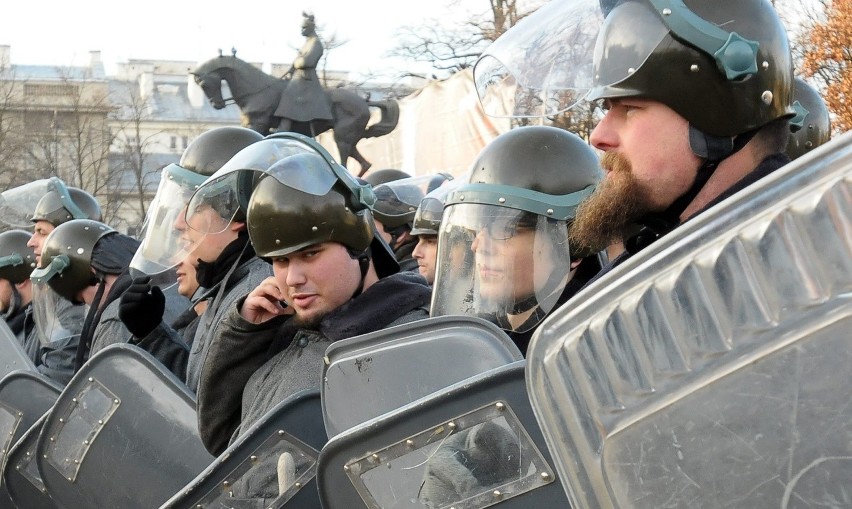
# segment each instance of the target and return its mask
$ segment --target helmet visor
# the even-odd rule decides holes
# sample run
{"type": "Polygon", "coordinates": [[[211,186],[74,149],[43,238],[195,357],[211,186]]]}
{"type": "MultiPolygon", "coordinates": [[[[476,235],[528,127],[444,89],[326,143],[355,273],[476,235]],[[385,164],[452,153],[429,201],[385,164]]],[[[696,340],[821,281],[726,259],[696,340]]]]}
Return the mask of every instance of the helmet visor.
{"type": "Polygon", "coordinates": [[[276,162],[288,156],[303,153],[317,152],[301,139],[295,138],[268,138],[250,145],[239,152],[203,183],[189,201],[186,211],[186,225],[191,229],[203,234],[214,234],[223,232],[235,217],[241,206],[247,204],[256,173],[264,173],[276,162]]]}
{"type": "Polygon", "coordinates": [[[49,179],[40,179],[5,191],[0,194],[0,221],[13,228],[28,228],[32,227],[32,218],[35,212],[35,208],[41,198],[48,192],[50,181],[49,179]]]}
{"type": "Polygon", "coordinates": [[[84,306],[74,304],[63,298],[46,284],[33,284],[33,317],[39,341],[43,347],[66,343],[74,336],[80,334],[85,316],[84,306]]]}
{"type": "Polygon", "coordinates": [[[171,164],[163,170],[157,192],[148,210],[143,228],[142,241],[130,264],[131,268],[149,275],[154,275],[166,272],[186,257],[190,244],[182,239],[183,214],[189,200],[196,188],[202,184],[206,177],[187,170],[175,164],[171,164]]]}
{"type": "Polygon", "coordinates": [[[454,204],[445,209],[438,240],[438,258],[431,310],[431,316],[454,315],[462,314],[484,317],[508,331],[525,332],[537,325],[555,306],[570,278],[571,262],[567,237],[567,223],[524,211],[491,205],[475,204],[454,204]]]}
{"type": "Polygon", "coordinates": [[[441,174],[426,175],[400,179],[379,185],[373,188],[376,199],[375,211],[386,217],[413,217],[420,203],[428,193],[439,188],[448,180],[448,176],[441,174]]]}
{"type": "Polygon", "coordinates": [[[570,108],[584,98],[593,85],[592,58],[596,37],[603,20],[599,0],[573,0],[569,1],[552,1],[519,22],[490,45],[474,65],[474,82],[483,109],[488,115],[498,117],[538,117],[557,114],[570,108]]]}

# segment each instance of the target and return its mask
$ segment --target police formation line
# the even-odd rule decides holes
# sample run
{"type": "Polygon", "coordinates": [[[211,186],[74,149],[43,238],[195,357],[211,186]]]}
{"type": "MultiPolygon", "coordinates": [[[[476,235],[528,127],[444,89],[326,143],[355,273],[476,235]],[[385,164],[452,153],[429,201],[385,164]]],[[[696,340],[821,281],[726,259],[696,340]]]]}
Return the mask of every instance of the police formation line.
{"type": "Polygon", "coordinates": [[[829,138],[828,112],[815,90],[794,75],[786,34],[769,1],[698,1],[552,2],[497,40],[476,63],[477,90],[486,113],[512,102],[508,116],[554,115],[580,100],[599,101],[603,114],[588,141],[555,126],[516,127],[489,142],[463,175],[417,175],[386,169],[355,178],[312,138],[284,131],[266,137],[241,127],[218,127],[196,137],[177,163],[164,168],[139,239],[122,234],[105,224],[95,197],[54,177],[4,191],[0,203],[9,231],[0,234],[0,304],[7,327],[0,326],[7,375],[0,387],[4,431],[2,504],[28,507],[483,507],[498,504],[561,508],[588,498],[542,436],[525,389],[525,357],[542,342],[540,327],[556,312],[616,282],[632,258],[741,193],[759,185],[829,138]],[[588,35],[589,19],[601,27],[588,35]]]}

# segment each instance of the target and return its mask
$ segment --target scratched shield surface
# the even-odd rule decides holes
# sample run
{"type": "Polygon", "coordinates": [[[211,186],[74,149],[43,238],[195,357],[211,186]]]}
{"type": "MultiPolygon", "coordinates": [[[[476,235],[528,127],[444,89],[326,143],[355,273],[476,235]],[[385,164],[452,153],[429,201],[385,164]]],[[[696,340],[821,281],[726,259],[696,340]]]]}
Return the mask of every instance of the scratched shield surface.
{"type": "Polygon", "coordinates": [[[600,280],[542,324],[528,353],[527,388],[569,499],[578,507],[852,507],[852,396],[848,389],[852,376],[852,351],[849,347],[852,304],[852,135],[845,135],[798,160],[681,227],[600,280]]]}

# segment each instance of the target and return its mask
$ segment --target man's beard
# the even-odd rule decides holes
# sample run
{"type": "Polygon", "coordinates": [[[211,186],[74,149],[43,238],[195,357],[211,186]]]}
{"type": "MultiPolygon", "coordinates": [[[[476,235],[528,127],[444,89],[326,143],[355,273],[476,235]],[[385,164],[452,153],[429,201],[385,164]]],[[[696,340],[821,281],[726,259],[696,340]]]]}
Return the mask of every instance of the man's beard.
{"type": "Polygon", "coordinates": [[[293,325],[294,325],[301,329],[317,331],[319,330],[319,325],[328,313],[327,311],[322,313],[318,313],[308,317],[300,316],[297,314],[293,316],[292,321],[293,325]]]}
{"type": "Polygon", "coordinates": [[[650,211],[645,191],[633,175],[629,161],[625,157],[613,152],[606,152],[601,160],[601,167],[610,170],[610,174],[600,183],[594,193],[578,207],[576,216],[571,224],[569,234],[572,244],[595,251],[602,251],[612,244],[623,240],[636,229],[636,221],[650,211]]]}

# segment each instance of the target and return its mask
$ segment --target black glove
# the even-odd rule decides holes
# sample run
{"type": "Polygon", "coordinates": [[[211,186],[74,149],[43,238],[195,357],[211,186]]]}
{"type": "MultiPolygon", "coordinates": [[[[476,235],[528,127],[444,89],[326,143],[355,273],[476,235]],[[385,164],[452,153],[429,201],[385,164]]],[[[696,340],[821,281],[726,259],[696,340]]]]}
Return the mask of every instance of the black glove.
{"type": "Polygon", "coordinates": [[[165,310],[165,297],[159,287],[150,285],[150,276],[145,276],[134,279],[131,285],[121,296],[118,315],[129,331],[137,338],[143,338],[156,328],[161,321],[165,310]]]}

